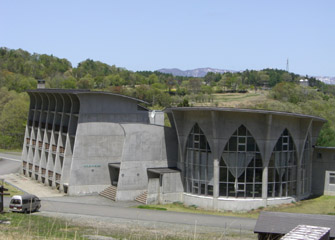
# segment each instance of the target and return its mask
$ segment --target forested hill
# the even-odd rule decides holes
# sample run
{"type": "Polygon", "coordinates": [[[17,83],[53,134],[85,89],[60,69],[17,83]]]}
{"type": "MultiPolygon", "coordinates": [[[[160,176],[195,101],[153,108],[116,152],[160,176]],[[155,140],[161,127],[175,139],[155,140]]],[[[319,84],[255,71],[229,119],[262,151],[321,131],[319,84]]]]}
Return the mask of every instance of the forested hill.
{"type": "Polygon", "coordinates": [[[299,75],[282,70],[274,69],[265,69],[260,71],[248,70],[241,72],[233,72],[217,73],[209,72],[203,77],[183,77],[159,72],[145,71],[132,72],[123,68],[88,59],[81,62],[74,68],[67,59],[61,59],[51,55],[30,53],[21,49],[15,50],[2,47],[0,53],[0,148],[20,148],[23,141],[24,129],[26,122],[29,99],[24,90],[36,88],[38,79],[45,79],[47,88],[82,89],[103,90],[135,97],[150,103],[152,108],[160,109],[172,106],[222,106],[222,100],[221,96],[235,93],[259,95],[260,91],[268,97],[266,101],[245,105],[241,104],[237,107],[258,108],[305,113],[326,118],[329,122],[324,128],[319,142],[326,146],[335,145],[335,113],[329,110],[334,104],[335,86],[325,84],[313,78],[299,75]],[[309,87],[303,87],[298,84],[303,78],[309,87]]]}
{"type": "Polygon", "coordinates": [[[0,87],[6,87],[10,90],[19,92],[36,87],[36,79],[45,79],[48,88],[74,88],[101,89],[113,91],[119,91],[121,86],[126,86],[133,87],[141,85],[146,85],[155,89],[166,90],[177,89],[177,94],[184,95],[188,92],[196,92],[209,93],[209,86],[212,92],[235,91],[243,91],[249,88],[255,89],[272,87],[281,81],[298,83],[301,78],[307,78],[310,86],[323,86],[324,90],[329,90],[327,85],[321,83],[314,78],[303,77],[293,73],[275,69],[266,69],[259,71],[248,70],[234,73],[230,72],[220,73],[208,72],[206,76],[200,78],[188,77],[180,77],[155,71],[156,72],[147,71],[133,72],[119,67],[88,59],[78,64],[78,67],[72,67],[71,63],[66,59],[61,59],[51,55],[30,53],[21,49],[15,50],[2,47],[0,50],[0,87]]]}

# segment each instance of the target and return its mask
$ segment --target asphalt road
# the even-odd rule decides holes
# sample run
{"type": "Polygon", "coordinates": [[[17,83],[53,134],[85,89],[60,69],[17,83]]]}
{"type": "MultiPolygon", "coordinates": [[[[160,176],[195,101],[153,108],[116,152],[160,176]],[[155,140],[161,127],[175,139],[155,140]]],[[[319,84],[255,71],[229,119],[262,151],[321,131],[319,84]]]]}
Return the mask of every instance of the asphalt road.
{"type": "Polygon", "coordinates": [[[20,161],[21,156],[16,155],[12,155],[1,153],[0,154],[0,175],[4,175],[6,174],[19,172],[20,167],[21,163],[21,159],[20,161]]]}
{"type": "Polygon", "coordinates": [[[91,204],[73,203],[54,201],[56,202],[50,201],[42,201],[42,206],[41,211],[55,212],[77,214],[93,216],[106,217],[124,219],[138,220],[171,223],[178,224],[197,225],[214,227],[229,228],[249,230],[253,230],[257,221],[253,219],[244,218],[228,217],[209,215],[186,213],[170,212],[155,210],[132,208],[125,208],[96,205],[91,204]]]}
{"type": "MultiPolygon", "coordinates": [[[[57,198],[57,201],[49,200],[42,200],[41,203],[42,206],[40,210],[42,212],[51,212],[61,214],[63,213],[68,214],[75,214],[87,216],[105,217],[110,218],[131,220],[151,222],[169,223],[176,224],[197,226],[218,227],[224,229],[239,229],[252,231],[255,227],[256,221],[255,219],[233,217],[209,215],[188,213],[171,212],[155,210],[121,207],[114,207],[102,205],[89,204],[77,202],[66,202],[66,197],[63,202],[57,198]]],[[[10,199],[6,197],[4,203],[7,208],[10,199]]]]}
{"type": "MultiPolygon", "coordinates": [[[[109,205],[101,204],[98,197],[92,197],[92,199],[89,203],[81,201],[85,198],[80,197],[76,198],[62,197],[42,199],[42,206],[40,210],[42,212],[48,212],[85,215],[90,216],[105,217],[117,219],[139,220],[142,221],[167,223],[193,225],[226,228],[234,229],[253,230],[256,223],[256,219],[219,216],[187,213],[169,212],[125,207],[115,202],[115,206],[109,205]]],[[[0,175],[18,171],[21,163],[17,161],[19,157],[15,156],[0,154],[0,158],[3,157],[0,161],[0,175]]],[[[9,204],[9,198],[6,197],[4,203],[7,208],[9,204]]]]}

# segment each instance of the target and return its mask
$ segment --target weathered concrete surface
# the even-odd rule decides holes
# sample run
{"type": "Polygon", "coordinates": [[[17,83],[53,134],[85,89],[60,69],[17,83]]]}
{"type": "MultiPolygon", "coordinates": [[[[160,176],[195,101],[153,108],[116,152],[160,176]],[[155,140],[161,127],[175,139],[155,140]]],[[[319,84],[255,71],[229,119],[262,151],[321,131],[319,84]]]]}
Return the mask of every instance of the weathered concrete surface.
{"type": "MultiPolygon", "coordinates": [[[[187,194],[184,195],[184,201],[188,204],[195,204],[204,208],[234,210],[246,210],[270,204],[276,204],[299,200],[307,195],[311,194],[311,188],[307,189],[305,195],[301,197],[301,169],[299,169],[303,156],[306,139],[310,138],[310,146],[315,144],[318,134],[325,120],[323,119],[311,116],[270,111],[238,109],[202,108],[173,108],[168,110],[173,116],[174,122],[178,136],[178,150],[179,154],[178,167],[185,173],[184,165],[186,153],[186,146],[190,132],[194,125],[197,124],[203,132],[211,149],[211,157],[214,163],[214,191],[213,197],[208,196],[199,196],[187,194]],[[262,197],[257,199],[249,199],[219,198],[219,161],[221,161],[222,154],[227,143],[232,135],[241,125],[245,126],[255,140],[259,149],[263,164],[262,183],[262,197]],[[295,196],[270,199],[267,194],[268,182],[268,177],[267,170],[273,150],[278,140],[285,129],[287,129],[294,142],[295,151],[297,162],[297,190],[295,196]]],[[[312,178],[311,172],[308,172],[308,179],[312,178]]],[[[309,170],[311,166],[311,160],[307,164],[309,170]]]]}
{"type": "Polygon", "coordinates": [[[324,195],[322,194],[331,195],[335,195],[335,191],[334,186],[329,185],[329,178],[326,173],[326,171],[333,172],[335,171],[335,148],[331,147],[316,147],[314,153],[313,159],[313,163],[312,192],[317,195],[324,195]]]}
{"type": "Polygon", "coordinates": [[[117,200],[132,200],[144,191],[146,191],[148,186],[148,179],[147,168],[177,167],[177,153],[168,152],[169,147],[173,149],[173,146],[177,147],[173,137],[173,135],[169,132],[173,130],[161,126],[142,124],[121,124],[125,132],[125,141],[120,169],[120,173],[117,196],[117,200]]]}

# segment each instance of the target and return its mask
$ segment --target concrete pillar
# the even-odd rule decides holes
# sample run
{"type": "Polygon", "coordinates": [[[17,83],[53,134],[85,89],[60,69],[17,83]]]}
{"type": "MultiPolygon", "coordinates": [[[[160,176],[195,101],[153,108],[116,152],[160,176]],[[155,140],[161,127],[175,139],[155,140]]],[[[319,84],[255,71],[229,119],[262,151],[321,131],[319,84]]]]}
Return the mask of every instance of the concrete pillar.
{"type": "Polygon", "coordinates": [[[212,152],[213,156],[213,180],[214,184],[213,189],[213,209],[216,210],[218,209],[219,186],[219,176],[220,170],[219,165],[220,157],[218,151],[219,146],[218,145],[218,140],[216,124],[217,122],[217,114],[215,111],[211,111],[212,134],[213,146],[212,152]]]}
{"type": "Polygon", "coordinates": [[[218,209],[218,203],[217,203],[219,195],[219,171],[220,173],[219,165],[219,161],[215,156],[214,161],[214,173],[213,180],[214,184],[213,189],[213,209],[216,210],[218,209]]]}
{"type": "Polygon", "coordinates": [[[262,158],[263,163],[262,182],[262,193],[263,205],[266,206],[267,204],[268,192],[267,194],[268,184],[268,168],[269,160],[271,156],[272,151],[271,142],[271,138],[272,118],[272,114],[268,114],[270,115],[266,115],[266,129],[265,138],[266,140],[264,145],[263,160],[262,158]]]}
{"type": "MultiPolygon", "coordinates": [[[[301,178],[302,170],[301,165],[303,157],[304,157],[305,143],[307,141],[308,137],[309,129],[311,128],[313,120],[311,119],[306,123],[302,122],[300,125],[306,129],[301,129],[301,134],[304,134],[302,139],[299,139],[300,145],[299,143],[297,147],[296,145],[297,155],[297,179],[296,192],[297,200],[300,200],[302,195],[302,185],[301,178]]],[[[309,162],[308,161],[306,165],[306,166],[308,170],[308,166],[309,162]]]]}
{"type": "Polygon", "coordinates": [[[297,153],[298,157],[297,162],[297,191],[296,189],[297,194],[296,197],[297,195],[297,200],[300,200],[301,196],[301,156],[298,155],[300,155],[298,151],[297,153]]]}
{"type": "Polygon", "coordinates": [[[268,182],[268,166],[266,166],[265,168],[264,166],[262,177],[262,197],[264,206],[268,205],[267,204],[267,200],[268,194],[267,196],[268,182]]]}

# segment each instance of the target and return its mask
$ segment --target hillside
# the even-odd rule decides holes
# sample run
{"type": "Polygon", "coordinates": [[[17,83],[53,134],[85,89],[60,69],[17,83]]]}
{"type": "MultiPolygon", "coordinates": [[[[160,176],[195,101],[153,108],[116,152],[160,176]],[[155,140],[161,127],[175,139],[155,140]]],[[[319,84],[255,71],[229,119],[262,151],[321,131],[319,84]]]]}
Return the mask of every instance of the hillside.
{"type": "Polygon", "coordinates": [[[297,74],[276,69],[264,69],[260,71],[248,70],[241,72],[221,71],[209,68],[199,69],[193,74],[200,77],[176,76],[160,72],[143,71],[133,72],[121,67],[111,66],[105,63],[88,59],[81,62],[74,68],[68,60],[44,54],[30,53],[21,49],[15,50],[2,47],[0,51],[0,132],[0,148],[20,148],[22,144],[29,102],[25,90],[36,88],[38,79],[45,79],[47,88],[80,89],[87,89],[112,92],[137,98],[148,102],[151,109],[162,109],[167,107],[186,106],[206,106],[251,108],[303,113],[323,117],[329,121],[322,130],[318,143],[324,146],[335,146],[335,112],[331,110],[335,104],[335,86],[325,84],[313,77],[301,76],[297,74]],[[300,79],[307,79],[308,86],[299,86],[300,79]]]}

